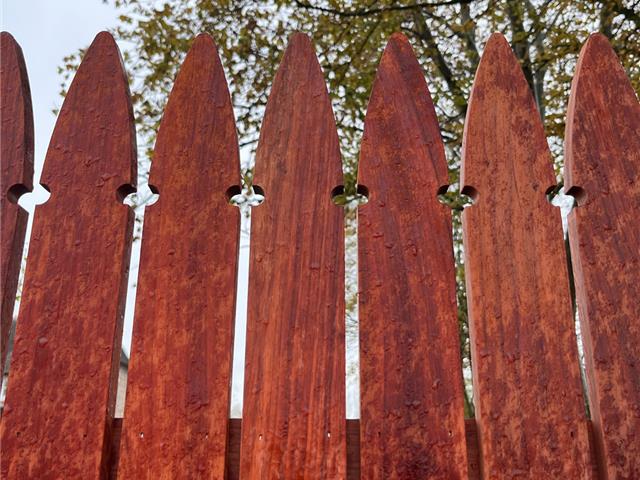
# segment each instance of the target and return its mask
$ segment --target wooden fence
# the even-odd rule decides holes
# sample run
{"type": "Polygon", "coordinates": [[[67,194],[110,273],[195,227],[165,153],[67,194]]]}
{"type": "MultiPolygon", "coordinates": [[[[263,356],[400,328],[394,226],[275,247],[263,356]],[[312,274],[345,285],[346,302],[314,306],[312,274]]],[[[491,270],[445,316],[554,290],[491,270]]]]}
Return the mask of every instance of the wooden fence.
{"type": "MultiPolygon", "coordinates": [[[[549,204],[545,195],[556,182],[541,120],[521,69],[504,37],[495,33],[488,41],[473,86],[464,133],[462,187],[476,202],[463,213],[464,241],[476,418],[464,420],[450,210],[435,198],[448,183],[445,153],[434,108],[422,71],[406,38],[393,35],[382,57],[370,99],[361,148],[359,180],[370,201],[359,208],[359,267],[361,420],[345,420],[345,350],[343,210],[331,203],[331,192],[342,183],[340,147],[329,96],[310,39],[299,33],[292,37],[272,86],[257,149],[255,179],[267,200],[253,211],[243,420],[229,420],[239,217],[225,195],[239,187],[239,152],[233,111],[221,63],[211,37],[198,35],[175,82],[157,137],[151,179],[161,197],[146,213],[124,420],[113,417],[134,213],[119,201],[136,184],[136,145],[130,94],[117,47],[110,34],[100,33],[89,48],[64,101],[46,157],[42,181],[52,193],[49,201],[36,209],[1,429],[3,479],[63,478],[422,479],[495,478],[640,479],[640,105],[621,65],[603,35],[591,36],[582,51],[573,83],[567,122],[565,188],[580,204],[570,214],[569,235],[586,362],[590,418],[585,408],[559,209],[549,204]]],[[[2,33],[2,359],[6,349],[26,225],[17,197],[33,188],[33,127],[28,80],[20,48],[9,34],[2,33]]]]}

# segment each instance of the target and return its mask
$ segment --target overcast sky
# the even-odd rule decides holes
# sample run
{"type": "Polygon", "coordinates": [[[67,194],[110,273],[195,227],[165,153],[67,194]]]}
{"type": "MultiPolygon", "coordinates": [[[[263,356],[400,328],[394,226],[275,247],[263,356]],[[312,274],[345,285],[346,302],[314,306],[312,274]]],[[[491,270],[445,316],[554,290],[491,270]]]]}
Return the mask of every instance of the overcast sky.
{"type": "Polygon", "coordinates": [[[35,123],[35,157],[36,167],[39,174],[56,118],[51,111],[61,105],[60,84],[61,79],[57,72],[63,57],[89,45],[98,32],[116,26],[117,14],[115,9],[99,0],[0,0],[2,4],[2,30],[10,32],[21,46],[24,54],[30,81],[35,123]]]}

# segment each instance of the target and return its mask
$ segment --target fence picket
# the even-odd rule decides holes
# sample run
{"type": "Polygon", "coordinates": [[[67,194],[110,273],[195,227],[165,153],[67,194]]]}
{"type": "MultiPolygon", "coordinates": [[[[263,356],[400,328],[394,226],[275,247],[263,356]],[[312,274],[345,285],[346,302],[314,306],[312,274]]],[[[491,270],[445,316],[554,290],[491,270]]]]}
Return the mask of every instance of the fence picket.
{"type": "MultiPolygon", "coordinates": [[[[640,477],[640,368],[637,361],[640,267],[640,103],[605,36],[591,35],[581,53],[570,97],[565,146],[565,190],[579,201],[568,220],[577,302],[583,335],[592,422],[586,419],[559,212],[545,198],[556,182],[542,124],[523,72],[504,37],[495,33],[488,41],[473,85],[463,140],[462,187],[475,201],[462,215],[476,419],[464,419],[456,309],[450,211],[435,199],[449,181],[435,110],[421,69],[405,36],[393,34],[380,62],[367,113],[359,169],[360,186],[370,191],[369,203],[359,208],[361,420],[345,419],[344,211],[330,202],[342,180],[338,135],[329,97],[311,41],[304,34],[293,34],[273,83],[258,144],[254,188],[266,194],[265,204],[253,210],[243,419],[228,419],[240,218],[225,196],[239,191],[239,151],[232,104],[216,45],[208,35],[197,36],[179,72],[157,135],[151,184],[158,185],[161,197],[146,213],[125,418],[113,419],[134,214],[118,201],[135,189],[137,166],[132,106],[121,57],[112,36],[103,31],[89,47],[64,101],[48,150],[42,180],[53,196],[35,211],[29,258],[0,433],[2,478],[174,478],[190,476],[249,480],[267,478],[551,478],[592,479],[640,477]]],[[[0,33],[0,155],[1,275],[0,368],[5,359],[28,216],[16,199],[33,189],[33,123],[28,79],[21,49],[8,32],[0,33]]]]}
{"type": "Polygon", "coordinates": [[[29,84],[26,67],[21,48],[12,36],[3,31],[0,35],[0,118],[2,119],[0,127],[0,181],[1,257],[0,275],[2,284],[0,298],[1,303],[0,338],[0,374],[4,371],[4,367],[17,290],[28,215],[16,202],[19,195],[33,189],[33,149],[34,145],[33,118],[29,84]]]}
{"type": "Polygon", "coordinates": [[[488,41],[474,82],[465,128],[463,151],[462,186],[478,200],[463,213],[465,259],[474,380],[474,398],[481,450],[481,467],[485,478],[503,475],[515,478],[591,478],[590,451],[580,376],[559,210],[548,203],[545,193],[556,183],[543,127],[530,90],[516,58],[502,35],[494,33],[488,41]]]}
{"type": "Polygon", "coordinates": [[[160,200],[146,210],[129,374],[119,475],[124,478],[177,478],[189,471],[208,478],[223,478],[229,408],[239,226],[239,211],[228,203],[225,195],[228,188],[240,182],[238,144],[232,105],[223,71],[214,41],[204,33],[196,38],[178,75],[167,105],[156,143],[150,180],[160,191],[160,200]]]}
{"type": "Polygon", "coordinates": [[[369,203],[360,207],[358,236],[359,256],[361,403],[361,470],[363,478],[378,479],[439,477],[444,478],[467,478],[467,462],[459,343],[450,209],[439,203],[436,195],[441,186],[448,184],[447,166],[434,107],[421,69],[406,38],[396,33],[390,40],[382,57],[368,106],[359,166],[359,180],[370,192],[369,203]]]}
{"type": "Polygon", "coordinates": [[[582,50],[573,82],[568,114],[565,148],[566,155],[565,188],[576,195],[581,206],[573,210],[569,218],[569,230],[578,308],[583,336],[591,415],[593,420],[595,442],[603,478],[640,478],[640,363],[637,358],[640,341],[640,303],[638,299],[640,280],[640,105],[634,91],[606,37],[597,34],[590,37],[582,50]]]}
{"type": "Polygon", "coordinates": [[[283,478],[341,479],[346,475],[344,331],[344,279],[343,210],[331,203],[331,189],[342,183],[340,151],[333,113],[321,70],[309,39],[304,34],[295,34],[291,39],[273,84],[266,110],[256,157],[255,183],[263,187],[266,197],[264,204],[253,210],[252,220],[246,370],[240,474],[242,479],[283,478]]]}
{"type": "Polygon", "coordinates": [[[135,134],[127,81],[116,44],[107,32],[98,35],[87,52],[65,99],[48,151],[42,177],[43,183],[51,187],[52,195],[48,202],[36,209],[28,264],[17,330],[2,427],[2,478],[105,478],[108,465],[109,431],[114,408],[130,242],[133,214],[118,201],[116,193],[122,185],[135,180],[136,167],[135,134]]]}

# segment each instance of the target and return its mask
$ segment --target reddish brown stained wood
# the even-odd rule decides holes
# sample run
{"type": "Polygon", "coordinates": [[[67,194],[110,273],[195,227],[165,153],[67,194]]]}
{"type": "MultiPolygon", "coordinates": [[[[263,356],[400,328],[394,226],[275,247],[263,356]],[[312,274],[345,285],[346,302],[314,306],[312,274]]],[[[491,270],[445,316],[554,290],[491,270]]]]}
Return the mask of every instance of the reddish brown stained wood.
{"type": "Polygon", "coordinates": [[[364,479],[441,478],[454,479],[467,477],[463,398],[450,209],[437,200],[439,187],[448,184],[447,166],[434,107],[421,69],[406,38],[396,33],[391,38],[382,57],[368,106],[359,167],[359,180],[370,192],[369,202],[360,208],[358,236],[359,256],[361,401],[361,471],[364,479]]]}
{"type": "MultiPolygon", "coordinates": [[[[360,465],[360,420],[348,419],[346,423],[347,465],[347,480],[360,480],[361,476],[360,465]]],[[[227,455],[227,473],[226,480],[237,480],[239,478],[239,460],[240,442],[242,423],[242,419],[230,419],[229,426],[228,446],[227,455]]],[[[469,453],[469,479],[472,480],[480,479],[477,458],[478,449],[476,439],[475,419],[465,419],[467,450],[469,453]]]]}
{"type": "Polygon", "coordinates": [[[122,433],[123,419],[121,418],[113,418],[110,434],[111,441],[110,448],[111,455],[110,456],[110,466],[107,478],[110,479],[117,479],[117,470],[119,462],[120,449],[120,445],[122,433]]]}
{"type": "Polygon", "coordinates": [[[581,206],[573,210],[569,218],[569,230],[578,307],[582,329],[588,379],[590,411],[593,419],[595,441],[600,459],[602,478],[640,478],[640,363],[638,354],[640,341],[640,213],[640,105],[634,91],[606,37],[598,34],[591,36],[582,50],[573,82],[568,114],[565,148],[566,155],[565,188],[576,195],[581,206]]]}
{"type": "Polygon", "coordinates": [[[304,34],[295,34],[291,39],[275,79],[267,106],[256,157],[255,183],[263,187],[266,197],[264,204],[253,210],[251,240],[250,274],[243,424],[240,473],[242,479],[288,478],[342,479],[346,476],[344,330],[343,210],[331,203],[331,189],[342,183],[341,160],[335,123],[323,76],[310,41],[304,34]]]}
{"type": "Polygon", "coordinates": [[[477,434],[477,427],[475,418],[467,418],[465,421],[465,437],[467,449],[468,480],[481,480],[480,469],[480,455],[477,434]]]}
{"type": "MultiPolygon", "coordinates": [[[[239,480],[240,452],[242,423],[242,419],[236,418],[229,419],[229,427],[226,472],[225,480],[239,480]]],[[[359,431],[360,420],[346,420],[347,465],[347,480],[360,480],[360,461],[359,454],[360,450],[359,431]]]]}
{"type": "MultiPolygon", "coordinates": [[[[346,419],[347,451],[347,480],[360,480],[360,420],[346,419]]],[[[239,476],[239,460],[242,419],[230,419],[229,426],[227,456],[227,471],[226,480],[237,480],[239,476]]],[[[470,418],[464,420],[468,468],[468,480],[480,480],[479,451],[475,419],[470,418]]],[[[121,419],[115,419],[114,424],[114,441],[117,445],[119,428],[121,419]]],[[[592,460],[592,467],[595,467],[595,461],[592,460]]],[[[591,431],[591,425],[589,421],[589,431],[591,431]]]]}
{"type": "Polygon", "coordinates": [[[468,192],[473,188],[478,194],[476,203],[463,214],[465,261],[474,380],[474,398],[481,451],[481,466],[484,478],[503,476],[511,478],[590,478],[588,430],[585,415],[559,211],[547,202],[545,193],[555,182],[550,155],[539,115],[519,64],[503,36],[495,33],[488,42],[474,82],[464,134],[462,182],[468,192]]]}
{"type": "Polygon", "coordinates": [[[136,179],[135,132],[127,82],[117,47],[111,35],[104,32],[98,35],[87,52],[65,99],[47,153],[42,180],[52,191],[49,201],[36,209],[23,294],[18,322],[2,428],[2,478],[105,478],[108,470],[109,433],[114,406],[133,214],[116,197],[117,188],[136,179]]]}
{"type": "Polygon", "coordinates": [[[230,418],[229,422],[228,439],[227,446],[226,463],[225,480],[238,480],[239,478],[240,451],[242,424],[242,419],[236,418],[230,418]]]}
{"type": "Polygon", "coordinates": [[[346,424],[347,472],[346,476],[347,480],[360,480],[361,476],[360,461],[360,420],[351,419],[347,419],[346,424]]]}
{"type": "MultiPolygon", "coordinates": [[[[346,419],[347,466],[346,475],[347,480],[360,480],[361,476],[360,471],[360,420],[350,419],[346,419]]],[[[227,455],[227,473],[226,480],[238,480],[239,476],[239,464],[240,442],[242,423],[242,419],[230,419],[229,426],[228,446],[227,455]]],[[[474,419],[469,419],[464,422],[467,428],[466,434],[470,456],[469,465],[470,469],[469,474],[469,479],[472,480],[480,479],[476,457],[477,450],[474,419]],[[475,456],[471,457],[472,452],[475,456]]]]}
{"type": "Polygon", "coordinates": [[[223,479],[229,411],[231,365],[235,308],[236,269],[239,234],[239,210],[228,204],[226,193],[228,187],[239,184],[239,155],[233,110],[222,66],[213,39],[203,34],[196,38],[178,76],[167,105],[157,139],[150,180],[159,190],[161,199],[146,212],[129,373],[119,476],[125,478],[171,479],[185,477],[223,479]]]}
{"type": "Polygon", "coordinates": [[[32,190],[34,133],[31,100],[28,77],[21,48],[9,33],[3,31],[0,35],[0,210],[1,227],[0,274],[1,279],[0,362],[0,372],[4,372],[4,366],[15,301],[28,216],[27,212],[17,205],[17,199],[21,193],[32,190]]]}

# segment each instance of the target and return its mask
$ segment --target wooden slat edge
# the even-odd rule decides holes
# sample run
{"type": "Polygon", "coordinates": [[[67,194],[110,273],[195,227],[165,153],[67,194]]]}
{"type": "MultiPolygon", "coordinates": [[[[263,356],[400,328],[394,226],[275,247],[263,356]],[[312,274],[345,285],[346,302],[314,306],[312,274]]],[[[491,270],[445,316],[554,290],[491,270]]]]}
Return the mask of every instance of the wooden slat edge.
{"type": "Polygon", "coordinates": [[[256,156],[255,183],[263,188],[266,196],[265,202],[253,210],[252,216],[244,403],[241,461],[241,475],[243,479],[316,477],[339,480],[346,475],[344,329],[344,267],[343,210],[331,203],[331,190],[342,183],[340,152],[334,117],[323,76],[310,40],[304,34],[293,34],[276,75],[266,109],[256,156]]]}
{"type": "Polygon", "coordinates": [[[640,363],[637,358],[640,341],[640,302],[638,295],[640,280],[640,104],[623,68],[605,36],[595,33],[587,41],[581,52],[572,86],[567,121],[565,147],[565,190],[575,196],[580,205],[569,215],[569,234],[578,308],[584,347],[590,407],[602,478],[640,478],[640,363]]]}
{"type": "Polygon", "coordinates": [[[0,134],[0,215],[1,223],[0,278],[2,283],[0,294],[1,307],[0,314],[0,375],[4,372],[8,343],[13,316],[28,218],[28,214],[16,203],[19,195],[31,190],[33,178],[34,131],[32,107],[28,76],[24,59],[20,46],[8,32],[1,32],[0,37],[0,115],[2,119],[0,134]]]}

